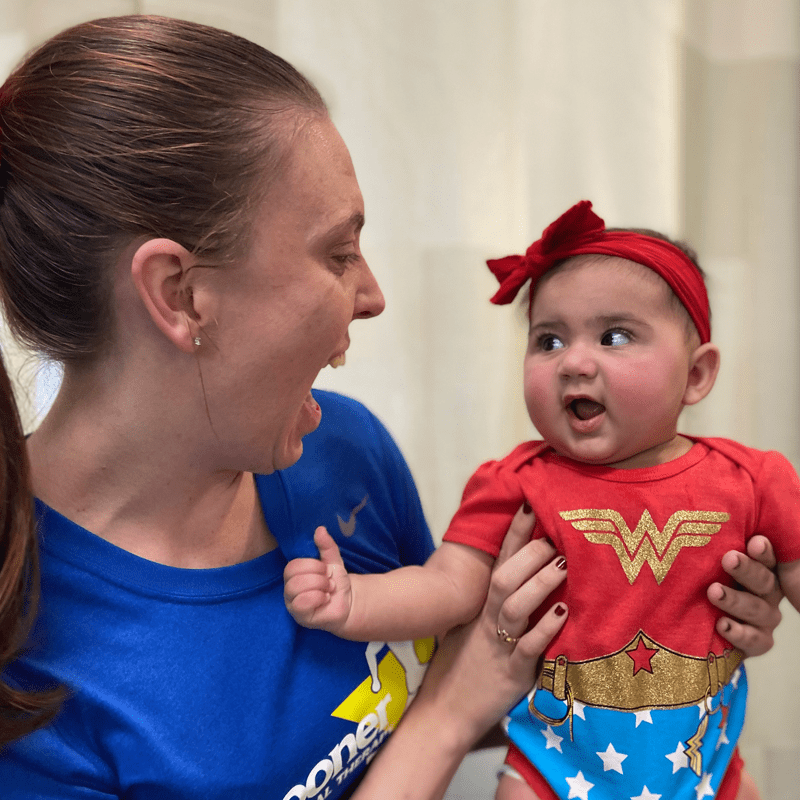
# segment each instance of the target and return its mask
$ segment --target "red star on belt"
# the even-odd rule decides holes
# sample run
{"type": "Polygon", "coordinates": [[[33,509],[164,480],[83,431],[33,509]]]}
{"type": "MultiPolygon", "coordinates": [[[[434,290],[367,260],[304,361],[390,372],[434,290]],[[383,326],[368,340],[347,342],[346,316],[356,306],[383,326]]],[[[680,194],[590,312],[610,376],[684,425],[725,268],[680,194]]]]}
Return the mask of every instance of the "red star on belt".
{"type": "Polygon", "coordinates": [[[640,670],[644,670],[650,673],[654,672],[650,662],[653,657],[658,651],[658,649],[652,649],[647,647],[640,636],[636,649],[626,651],[627,655],[631,657],[634,665],[633,672],[635,676],[640,670]]]}

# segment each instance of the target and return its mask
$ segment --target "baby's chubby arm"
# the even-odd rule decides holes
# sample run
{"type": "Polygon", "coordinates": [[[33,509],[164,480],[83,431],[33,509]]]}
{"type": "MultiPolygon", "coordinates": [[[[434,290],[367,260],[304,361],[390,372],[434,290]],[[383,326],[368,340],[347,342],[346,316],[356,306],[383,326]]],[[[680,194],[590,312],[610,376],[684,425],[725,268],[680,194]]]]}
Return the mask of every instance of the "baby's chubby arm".
{"type": "Polygon", "coordinates": [[[442,634],[454,626],[468,622],[479,612],[486,597],[493,561],[491,556],[468,546],[446,541],[433,553],[424,566],[407,566],[382,574],[361,575],[346,572],[336,543],[323,526],[315,530],[314,540],[320,552],[320,559],[292,559],[284,571],[284,594],[287,608],[296,621],[304,627],[323,629],[343,638],[359,641],[400,641],[442,634]]]}

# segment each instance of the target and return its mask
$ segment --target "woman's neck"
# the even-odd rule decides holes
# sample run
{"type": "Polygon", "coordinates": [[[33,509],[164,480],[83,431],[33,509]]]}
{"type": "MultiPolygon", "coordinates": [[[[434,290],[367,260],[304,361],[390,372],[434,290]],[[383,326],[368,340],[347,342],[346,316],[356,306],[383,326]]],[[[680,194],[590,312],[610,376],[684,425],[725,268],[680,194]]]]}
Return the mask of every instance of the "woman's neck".
{"type": "Polygon", "coordinates": [[[94,393],[66,384],[40,427],[28,440],[34,494],[60,513],[95,534],[128,551],[158,563],[187,568],[214,568],[249,560],[277,547],[264,520],[254,479],[251,473],[219,469],[203,457],[203,447],[197,432],[205,426],[166,409],[170,404],[135,402],[129,395],[94,393]]]}

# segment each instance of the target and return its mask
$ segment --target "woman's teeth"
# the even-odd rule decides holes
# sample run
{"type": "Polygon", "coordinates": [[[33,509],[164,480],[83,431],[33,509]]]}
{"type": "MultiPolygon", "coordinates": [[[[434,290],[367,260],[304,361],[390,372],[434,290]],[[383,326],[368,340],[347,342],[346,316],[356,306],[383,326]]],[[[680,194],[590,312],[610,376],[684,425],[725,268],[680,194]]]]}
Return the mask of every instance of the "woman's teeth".
{"type": "Polygon", "coordinates": [[[346,361],[346,354],[342,353],[334,357],[329,361],[329,365],[334,369],[345,365],[346,361]]]}

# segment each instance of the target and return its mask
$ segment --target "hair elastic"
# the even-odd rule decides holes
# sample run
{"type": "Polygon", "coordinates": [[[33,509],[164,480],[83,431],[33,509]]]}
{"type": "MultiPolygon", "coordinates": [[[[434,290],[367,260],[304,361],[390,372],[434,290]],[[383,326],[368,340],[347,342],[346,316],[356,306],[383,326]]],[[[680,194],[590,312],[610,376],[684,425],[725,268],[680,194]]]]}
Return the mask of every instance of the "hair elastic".
{"type": "Polygon", "coordinates": [[[685,307],[698,331],[702,343],[710,342],[710,314],[708,296],[702,275],[687,255],[674,245],[661,239],[630,231],[607,231],[603,220],[592,211],[592,202],[583,200],[573,206],[545,229],[541,238],[533,243],[523,255],[514,255],[499,259],[488,260],[487,264],[500,283],[500,287],[490,301],[496,304],[506,304],[511,302],[525,283],[530,279],[532,291],[544,274],[558,262],[570,257],[585,254],[600,254],[624,258],[646,266],[662,277],[685,307]]]}

